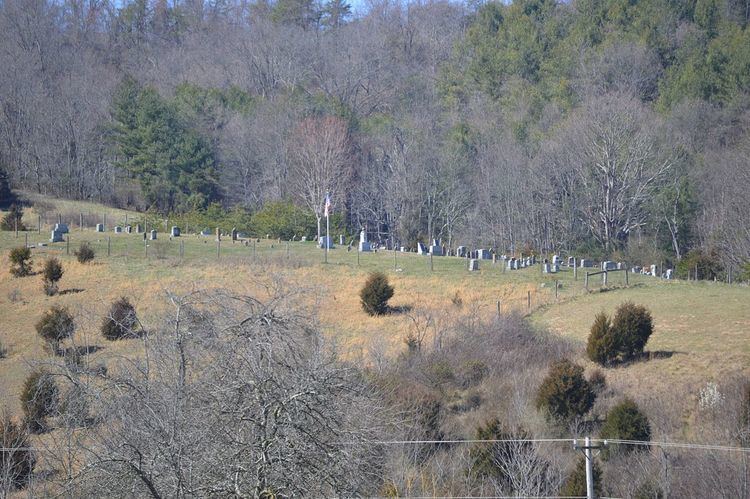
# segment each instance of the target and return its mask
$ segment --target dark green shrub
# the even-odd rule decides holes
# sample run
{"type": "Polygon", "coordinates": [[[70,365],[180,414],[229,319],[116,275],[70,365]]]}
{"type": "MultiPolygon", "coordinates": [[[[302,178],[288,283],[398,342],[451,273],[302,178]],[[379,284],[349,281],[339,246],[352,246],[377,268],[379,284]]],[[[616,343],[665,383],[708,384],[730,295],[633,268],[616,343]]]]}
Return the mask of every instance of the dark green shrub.
{"type": "Polygon", "coordinates": [[[51,375],[43,371],[33,371],[26,380],[23,387],[20,398],[26,424],[32,433],[38,433],[47,429],[46,418],[54,414],[56,410],[59,395],[57,387],[51,375]]]}
{"type": "Polygon", "coordinates": [[[37,332],[47,343],[54,354],[59,354],[59,342],[72,336],[75,330],[75,326],[73,317],[69,312],[67,308],[56,305],[54,305],[42,316],[35,326],[37,332]]]}
{"type": "Polygon", "coordinates": [[[78,250],[74,251],[74,255],[75,255],[79,263],[85,264],[89,262],[95,258],[95,251],[88,242],[82,242],[78,250]]]}
{"type": "Polygon", "coordinates": [[[479,384],[487,374],[489,370],[487,366],[484,362],[477,360],[472,360],[464,363],[460,369],[459,376],[462,386],[467,387],[479,384]]]}
{"type": "Polygon", "coordinates": [[[30,248],[24,247],[15,247],[10,252],[9,257],[11,264],[10,273],[15,277],[22,277],[30,275],[32,271],[32,267],[31,252],[30,248]]]}
{"type": "Polygon", "coordinates": [[[609,365],[617,362],[631,360],[642,354],[649,337],[653,331],[653,321],[650,313],[645,307],[628,302],[619,306],[612,321],[603,312],[597,315],[591,329],[587,344],[587,356],[593,361],[601,365],[609,365]]]}
{"type": "MultiPolygon", "coordinates": [[[[630,399],[625,399],[611,409],[607,415],[606,420],[600,432],[600,437],[604,439],[609,439],[643,441],[650,441],[651,435],[651,430],[649,422],[646,416],[640,410],[635,402],[630,399]]],[[[619,453],[627,453],[636,450],[643,450],[647,446],[629,445],[622,445],[610,443],[608,447],[603,450],[602,454],[603,458],[608,459],[612,454],[619,453]]]]}
{"type": "Polygon", "coordinates": [[[372,272],[369,276],[360,292],[360,296],[363,309],[369,314],[374,316],[387,313],[388,309],[387,301],[394,295],[394,288],[390,286],[386,275],[380,272],[372,272]]]}
{"type": "Polygon", "coordinates": [[[0,478],[0,490],[23,489],[28,483],[36,461],[33,453],[29,450],[31,446],[28,431],[22,426],[13,421],[7,414],[3,413],[0,417],[0,469],[4,470],[0,478]]]}
{"type": "MultiPolygon", "coordinates": [[[[274,238],[280,238],[284,240],[289,240],[293,237],[310,236],[316,234],[317,230],[316,220],[312,213],[308,210],[301,209],[290,202],[279,201],[267,203],[257,212],[253,214],[251,220],[252,232],[258,236],[263,237],[267,234],[274,238]]],[[[336,234],[336,224],[333,216],[331,222],[331,232],[336,234]]]]}
{"type": "Polygon", "coordinates": [[[716,279],[723,280],[725,276],[725,269],[717,252],[713,249],[707,252],[700,249],[691,250],[691,251],[678,262],[675,269],[677,278],[686,279],[696,279],[696,269],[698,274],[697,279],[706,280],[711,280],[716,279]]]}
{"type": "Polygon", "coordinates": [[[112,303],[108,314],[104,319],[101,327],[101,331],[104,337],[109,340],[117,340],[137,336],[135,329],[138,321],[136,313],[133,306],[126,297],[122,297],[112,303]]]}
{"type": "Polygon", "coordinates": [[[17,223],[17,229],[20,231],[27,230],[22,222],[23,212],[22,207],[16,204],[12,204],[9,209],[9,211],[0,221],[0,230],[9,231],[14,231],[16,228],[16,221],[17,223]]]}
{"type": "Polygon", "coordinates": [[[538,389],[536,400],[536,407],[541,410],[545,410],[554,420],[565,422],[577,417],[581,417],[589,411],[593,405],[596,396],[588,381],[583,376],[583,368],[567,360],[561,360],[552,365],[547,376],[538,389]]]}
{"type": "Polygon", "coordinates": [[[605,365],[609,364],[611,360],[617,358],[617,349],[610,319],[603,311],[595,316],[595,320],[591,328],[587,343],[586,351],[589,359],[601,365],[605,365]]]}
{"type": "MultiPolygon", "coordinates": [[[[576,461],[576,465],[572,473],[568,477],[560,490],[560,496],[567,497],[584,497],[587,495],[586,474],[586,458],[582,456],[576,461]]],[[[601,469],[595,459],[592,466],[595,496],[602,496],[601,469]]]]}
{"type": "Polygon", "coordinates": [[[58,282],[62,277],[64,272],[61,263],[55,258],[50,258],[45,263],[42,274],[43,276],[43,287],[46,294],[50,296],[55,295],[58,291],[58,282]]]}
{"type": "Polygon", "coordinates": [[[630,302],[626,302],[619,306],[612,322],[612,328],[617,338],[618,352],[624,361],[629,360],[643,353],[644,348],[649,338],[653,331],[653,322],[650,312],[644,307],[630,302]]]}

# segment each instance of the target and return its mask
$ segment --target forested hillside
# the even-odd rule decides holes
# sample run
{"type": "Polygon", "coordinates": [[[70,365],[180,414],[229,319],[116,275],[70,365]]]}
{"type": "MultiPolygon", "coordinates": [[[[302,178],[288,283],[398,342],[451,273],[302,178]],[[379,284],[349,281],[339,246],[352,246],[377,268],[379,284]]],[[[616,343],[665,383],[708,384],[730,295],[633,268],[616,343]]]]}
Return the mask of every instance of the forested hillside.
{"type": "Polygon", "coordinates": [[[352,233],[365,225],[373,240],[395,239],[408,246],[418,239],[442,238],[447,244],[481,244],[508,251],[575,249],[594,255],[618,253],[624,257],[711,260],[714,275],[746,264],[750,256],[750,59],[750,0],[586,0],[567,2],[532,0],[503,3],[395,2],[373,0],[355,14],[345,0],[214,1],[4,0],[0,7],[0,168],[6,169],[13,188],[168,213],[207,210],[214,203],[256,212],[271,202],[293,203],[319,217],[326,191],[352,233]]]}

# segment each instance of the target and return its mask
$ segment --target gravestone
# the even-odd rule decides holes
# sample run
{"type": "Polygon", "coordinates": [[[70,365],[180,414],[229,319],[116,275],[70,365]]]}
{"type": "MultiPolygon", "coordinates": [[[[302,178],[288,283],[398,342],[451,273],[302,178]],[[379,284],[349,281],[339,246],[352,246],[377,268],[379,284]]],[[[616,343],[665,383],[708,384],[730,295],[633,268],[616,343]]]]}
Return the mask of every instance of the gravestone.
{"type": "Polygon", "coordinates": [[[456,254],[458,257],[465,258],[467,254],[467,248],[464,246],[458,246],[456,250],[456,254]]]}
{"type": "Polygon", "coordinates": [[[555,273],[559,272],[559,263],[553,263],[551,269],[551,273],[555,273]]]}
{"type": "Polygon", "coordinates": [[[210,236],[211,234],[210,230],[206,229],[205,229],[200,232],[200,234],[201,236],[206,237],[210,236]]]}
{"type": "Polygon", "coordinates": [[[560,257],[557,255],[553,255],[552,260],[552,264],[554,265],[559,264],[560,260],[560,257]]]}
{"type": "Polygon", "coordinates": [[[673,276],[673,269],[667,269],[665,272],[665,279],[671,280],[673,276]]]}
{"type": "Polygon", "coordinates": [[[102,224],[96,224],[96,232],[104,232],[104,225],[102,224]]]}
{"type": "Polygon", "coordinates": [[[122,233],[122,229],[123,230],[121,226],[115,226],[113,230],[114,232],[114,233],[118,234],[122,233]]]}
{"type": "Polygon", "coordinates": [[[627,268],[626,265],[626,263],[622,262],[618,262],[617,265],[617,270],[622,270],[627,268]]]}
{"type": "Polygon", "coordinates": [[[156,240],[157,238],[157,231],[155,230],[151,230],[150,233],[149,239],[152,240],[156,240]]]}
{"type": "Polygon", "coordinates": [[[519,266],[521,267],[519,268],[524,268],[526,267],[526,263],[524,258],[522,256],[519,260],[520,262],[519,266]]]}
{"type": "Polygon", "coordinates": [[[532,265],[532,259],[531,257],[527,257],[526,260],[526,266],[529,267],[532,265]]]}
{"type": "Polygon", "coordinates": [[[478,271],[479,269],[479,260],[477,259],[470,259],[469,262],[469,268],[468,266],[469,271],[478,271]]]}
{"type": "Polygon", "coordinates": [[[509,258],[511,259],[507,260],[507,267],[509,270],[513,270],[514,268],[514,263],[515,258],[509,258]]]}
{"type": "Polygon", "coordinates": [[[358,251],[361,252],[369,252],[371,251],[371,247],[369,242],[367,241],[367,237],[365,229],[363,228],[360,233],[360,239],[358,247],[358,251]]]}
{"type": "Polygon", "coordinates": [[[550,273],[550,264],[548,263],[543,263],[542,265],[542,269],[543,273],[550,273]]]}
{"type": "Polygon", "coordinates": [[[570,268],[571,267],[575,266],[575,257],[571,256],[569,256],[567,260],[567,264],[570,268]]]}
{"type": "Polygon", "coordinates": [[[181,235],[181,231],[179,227],[177,226],[173,226],[171,227],[171,231],[170,233],[171,237],[180,237],[181,235]]]}
{"type": "Polygon", "coordinates": [[[335,248],[334,247],[331,236],[321,236],[319,240],[319,248],[324,249],[327,247],[329,249],[335,248]]]}
{"type": "Polygon", "coordinates": [[[68,233],[69,231],[67,224],[63,223],[56,223],[54,229],[54,230],[59,232],[62,234],[68,233]]]}
{"type": "Polygon", "coordinates": [[[424,255],[428,254],[428,252],[424,245],[420,242],[417,242],[417,253],[420,255],[424,255]]]}
{"type": "Polygon", "coordinates": [[[407,248],[403,246],[400,247],[400,252],[407,252],[407,248]]]}
{"type": "Polygon", "coordinates": [[[127,225],[126,227],[125,225],[125,232],[129,234],[133,233],[132,232],[132,227],[131,225],[127,225]]]}
{"type": "Polygon", "coordinates": [[[478,249],[477,252],[477,259],[491,259],[491,255],[489,250],[485,249],[478,249]]]}
{"type": "Polygon", "coordinates": [[[434,256],[442,256],[443,254],[442,249],[440,245],[431,245],[429,249],[430,254],[434,256]]]}
{"type": "Polygon", "coordinates": [[[535,265],[537,263],[536,259],[536,255],[532,255],[531,258],[532,265],[535,265]]]}
{"type": "Polygon", "coordinates": [[[513,260],[513,268],[514,270],[518,270],[520,267],[519,260],[515,258],[513,260]]]}
{"type": "Polygon", "coordinates": [[[580,267],[583,268],[590,268],[594,267],[594,263],[593,260],[585,259],[581,259],[580,262],[580,267]]]}
{"type": "Polygon", "coordinates": [[[653,264],[650,267],[650,274],[653,276],[657,276],[657,269],[658,271],[657,265],[653,264]]]}
{"type": "Polygon", "coordinates": [[[142,228],[141,224],[136,224],[135,229],[136,233],[139,234],[143,232],[143,228],[142,228]]]}
{"type": "Polygon", "coordinates": [[[601,270],[613,270],[617,268],[617,266],[615,262],[611,261],[603,261],[601,264],[601,270]]]}
{"type": "Polygon", "coordinates": [[[306,242],[307,240],[307,236],[302,236],[301,238],[301,242],[306,242]]]}
{"type": "Polygon", "coordinates": [[[50,243],[60,242],[64,242],[64,237],[62,232],[56,230],[52,230],[51,233],[50,243]]]}
{"type": "Polygon", "coordinates": [[[339,245],[343,246],[345,244],[344,239],[345,241],[344,235],[340,235],[339,238],[339,245]]]}
{"type": "Polygon", "coordinates": [[[635,266],[631,268],[631,273],[637,274],[641,273],[642,269],[643,268],[639,266],[635,266]]]}
{"type": "Polygon", "coordinates": [[[238,241],[237,240],[237,230],[234,226],[231,231],[231,238],[232,242],[238,241]]]}

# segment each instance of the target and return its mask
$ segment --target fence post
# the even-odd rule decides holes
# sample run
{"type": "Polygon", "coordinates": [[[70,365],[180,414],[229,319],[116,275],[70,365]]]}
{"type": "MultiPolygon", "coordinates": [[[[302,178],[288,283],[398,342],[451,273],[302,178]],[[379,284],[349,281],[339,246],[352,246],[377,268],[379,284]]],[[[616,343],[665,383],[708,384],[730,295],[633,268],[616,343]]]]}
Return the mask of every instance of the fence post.
{"type": "Polygon", "coordinates": [[[83,216],[82,212],[80,213],[79,214],[79,230],[82,231],[83,231],[83,216]]]}
{"type": "Polygon", "coordinates": [[[69,255],[70,253],[69,248],[70,250],[70,237],[69,233],[66,237],[66,255],[69,255]]]}
{"type": "Polygon", "coordinates": [[[433,271],[433,254],[431,253],[430,252],[429,257],[430,271],[433,271]]]}
{"type": "Polygon", "coordinates": [[[253,259],[255,262],[256,258],[256,242],[257,241],[253,240],[253,259]]]}
{"type": "Polygon", "coordinates": [[[608,271],[606,270],[604,270],[602,276],[603,274],[603,279],[602,277],[603,282],[603,286],[605,287],[607,286],[608,276],[608,271]]]}
{"type": "Polygon", "coordinates": [[[111,236],[108,236],[107,243],[107,256],[110,257],[111,253],[111,236]]]}
{"type": "Polygon", "coordinates": [[[527,290],[527,310],[530,310],[531,298],[530,294],[530,290],[527,290]]]}
{"type": "Polygon", "coordinates": [[[15,230],[15,238],[18,238],[18,218],[17,216],[14,222],[15,230]]]}
{"type": "Polygon", "coordinates": [[[41,215],[38,215],[38,233],[41,233],[42,218],[41,215]]]}
{"type": "Polygon", "coordinates": [[[577,261],[575,257],[574,257],[573,261],[573,265],[574,281],[577,281],[577,261]]]}
{"type": "Polygon", "coordinates": [[[499,300],[497,300],[496,305],[498,319],[501,315],[501,301],[499,300]]]}
{"type": "Polygon", "coordinates": [[[555,298],[557,301],[558,297],[558,280],[555,280],[555,298]]]}
{"type": "Polygon", "coordinates": [[[585,275],[585,288],[588,292],[589,286],[588,288],[589,278],[589,272],[587,271],[585,275]]]}
{"type": "Polygon", "coordinates": [[[28,232],[25,232],[25,248],[28,248],[28,232]]]}
{"type": "Polygon", "coordinates": [[[625,269],[624,270],[625,276],[625,280],[626,286],[629,286],[629,278],[628,273],[629,273],[627,268],[625,269]]]}
{"type": "Polygon", "coordinates": [[[360,264],[360,252],[361,251],[357,250],[357,266],[361,265],[360,264]]]}
{"type": "Polygon", "coordinates": [[[397,269],[397,254],[395,244],[394,245],[394,271],[398,270],[397,269]]]}
{"type": "Polygon", "coordinates": [[[217,241],[217,260],[220,260],[221,252],[221,241],[219,238],[217,241]]]}

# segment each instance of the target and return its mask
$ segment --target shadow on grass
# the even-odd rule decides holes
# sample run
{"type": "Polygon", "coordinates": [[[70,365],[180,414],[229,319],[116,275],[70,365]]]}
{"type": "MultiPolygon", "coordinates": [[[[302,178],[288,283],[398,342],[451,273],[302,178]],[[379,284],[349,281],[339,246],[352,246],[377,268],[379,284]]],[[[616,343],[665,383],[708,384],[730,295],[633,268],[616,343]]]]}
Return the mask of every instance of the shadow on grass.
{"type": "Polygon", "coordinates": [[[71,355],[80,356],[92,354],[97,352],[103,349],[104,347],[96,345],[88,345],[84,346],[74,346],[66,348],[63,353],[66,357],[71,355]]]}
{"type": "Polygon", "coordinates": [[[411,312],[413,310],[413,306],[411,305],[401,305],[393,307],[389,306],[386,315],[391,314],[395,315],[404,314],[411,312]]]}
{"type": "Polygon", "coordinates": [[[69,289],[63,290],[58,293],[59,295],[76,294],[85,291],[84,289],[76,288],[73,288],[69,289]]]}

